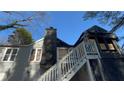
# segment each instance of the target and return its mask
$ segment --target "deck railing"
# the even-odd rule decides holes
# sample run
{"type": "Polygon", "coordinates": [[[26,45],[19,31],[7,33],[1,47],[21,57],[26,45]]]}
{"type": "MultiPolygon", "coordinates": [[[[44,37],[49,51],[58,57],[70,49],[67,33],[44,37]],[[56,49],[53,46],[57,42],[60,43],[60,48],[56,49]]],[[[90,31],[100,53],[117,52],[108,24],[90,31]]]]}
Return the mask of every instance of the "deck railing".
{"type": "Polygon", "coordinates": [[[90,39],[89,39],[87,43],[85,40],[85,46],[86,54],[89,55],[94,55],[98,54],[97,47],[95,41],[96,40],[90,39]]]}
{"type": "Polygon", "coordinates": [[[70,80],[82,66],[86,63],[87,59],[86,58],[86,54],[89,55],[89,54],[92,55],[99,54],[97,53],[98,51],[94,40],[88,40],[88,42],[84,42],[84,41],[80,43],[77,47],[74,48],[66,55],[58,62],[43,74],[39,79],[39,80],[44,81],[50,81],[65,80],[70,80]]]}

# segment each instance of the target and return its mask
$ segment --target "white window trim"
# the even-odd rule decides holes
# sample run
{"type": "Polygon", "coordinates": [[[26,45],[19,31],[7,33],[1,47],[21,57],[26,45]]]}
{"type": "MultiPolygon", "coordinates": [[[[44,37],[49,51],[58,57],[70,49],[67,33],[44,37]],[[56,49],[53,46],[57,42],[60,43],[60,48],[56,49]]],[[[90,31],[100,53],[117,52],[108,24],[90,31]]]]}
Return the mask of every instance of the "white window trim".
{"type": "Polygon", "coordinates": [[[3,55],[2,60],[2,62],[15,62],[15,60],[18,54],[19,48],[6,48],[3,55]],[[10,53],[9,57],[7,61],[4,61],[4,58],[8,49],[12,49],[12,51],[10,53]],[[10,59],[12,55],[13,49],[17,49],[17,54],[16,52],[15,57],[14,61],[10,61],[10,59]]]}
{"type": "Polygon", "coordinates": [[[29,59],[30,63],[40,62],[42,57],[42,48],[33,48],[30,53],[30,58],[29,59]],[[36,60],[37,56],[37,53],[38,49],[41,49],[41,55],[39,60],[38,61],[36,60]],[[30,61],[31,56],[32,54],[31,53],[33,49],[35,49],[35,53],[34,60],[30,61]]]}

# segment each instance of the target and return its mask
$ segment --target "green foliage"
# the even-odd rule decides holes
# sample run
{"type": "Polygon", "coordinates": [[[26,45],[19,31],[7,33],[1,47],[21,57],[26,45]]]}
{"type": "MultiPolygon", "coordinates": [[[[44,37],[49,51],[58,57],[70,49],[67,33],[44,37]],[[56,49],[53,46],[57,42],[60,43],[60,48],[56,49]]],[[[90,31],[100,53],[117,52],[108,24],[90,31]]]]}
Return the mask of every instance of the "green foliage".
{"type": "Polygon", "coordinates": [[[10,37],[8,41],[11,43],[12,42],[16,44],[23,45],[25,45],[33,43],[35,41],[33,41],[31,33],[29,32],[24,28],[17,28],[13,35],[11,35],[11,39],[10,37]]]}
{"type": "Polygon", "coordinates": [[[23,41],[23,44],[29,44],[33,43],[33,41],[31,33],[26,30],[27,29],[21,28],[16,29],[16,30],[19,34],[21,39],[22,37],[23,41]]]}

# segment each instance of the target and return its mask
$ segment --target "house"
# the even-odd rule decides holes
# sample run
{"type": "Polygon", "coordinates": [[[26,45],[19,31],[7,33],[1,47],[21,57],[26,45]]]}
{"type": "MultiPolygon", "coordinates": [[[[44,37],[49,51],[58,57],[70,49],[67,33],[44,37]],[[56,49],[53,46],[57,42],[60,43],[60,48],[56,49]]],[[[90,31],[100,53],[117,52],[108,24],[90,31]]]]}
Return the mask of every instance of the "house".
{"type": "Polygon", "coordinates": [[[66,43],[57,37],[56,31],[57,30],[52,27],[46,29],[46,33],[44,37],[32,44],[28,45],[1,45],[0,48],[0,80],[17,81],[31,80],[36,81],[36,80],[43,81],[65,81],[63,80],[70,81],[86,81],[93,80],[97,81],[110,80],[114,81],[119,80],[124,80],[124,55],[122,51],[117,42],[118,41],[118,37],[114,34],[109,32],[102,28],[98,26],[94,26],[90,28],[83,32],[77,41],[74,45],[70,45],[66,43]]]}

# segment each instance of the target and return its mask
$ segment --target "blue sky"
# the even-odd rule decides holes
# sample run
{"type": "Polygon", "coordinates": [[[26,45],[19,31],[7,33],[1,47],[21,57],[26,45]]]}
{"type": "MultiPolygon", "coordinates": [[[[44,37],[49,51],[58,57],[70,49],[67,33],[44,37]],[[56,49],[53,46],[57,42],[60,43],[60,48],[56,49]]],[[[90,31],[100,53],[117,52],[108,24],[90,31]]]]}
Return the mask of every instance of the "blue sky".
{"type": "Polygon", "coordinates": [[[57,28],[58,30],[58,37],[63,40],[70,44],[74,44],[81,34],[81,33],[90,27],[94,25],[99,25],[100,27],[100,24],[96,21],[95,20],[91,21],[83,21],[83,17],[82,19],[84,13],[82,12],[52,12],[50,13],[51,19],[50,24],[48,25],[52,25],[52,26],[57,28]]]}
{"type": "MultiPolygon", "coordinates": [[[[45,28],[48,27],[52,26],[57,29],[57,33],[58,37],[69,44],[74,44],[77,40],[83,31],[84,31],[94,25],[97,25],[102,27],[108,30],[109,30],[112,28],[106,25],[99,24],[96,20],[83,21],[83,16],[84,12],[80,11],[81,12],[59,12],[55,11],[57,12],[47,12],[47,14],[46,21],[41,24],[43,25],[39,26],[35,26],[38,25],[38,22],[35,22],[31,25],[33,26],[28,26],[27,28],[32,34],[34,40],[37,40],[41,38],[42,36],[43,38],[45,28]]],[[[2,40],[6,40],[8,35],[12,34],[13,29],[9,30],[3,31],[0,32],[0,39],[2,40]]],[[[124,35],[124,32],[121,31],[124,29],[119,29],[117,33],[120,36],[124,35]]],[[[3,14],[4,15],[0,15],[0,19],[7,17],[3,14]]],[[[1,20],[0,23],[0,24],[4,24],[1,20]]],[[[19,19],[19,16],[15,16],[18,17],[19,19]]],[[[119,43],[122,44],[122,42],[119,43]]]]}

